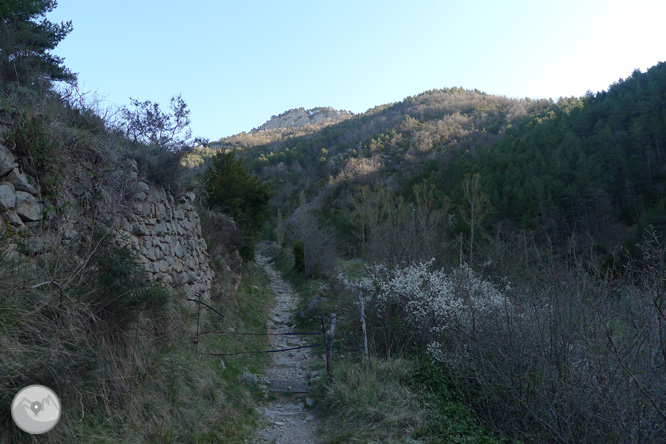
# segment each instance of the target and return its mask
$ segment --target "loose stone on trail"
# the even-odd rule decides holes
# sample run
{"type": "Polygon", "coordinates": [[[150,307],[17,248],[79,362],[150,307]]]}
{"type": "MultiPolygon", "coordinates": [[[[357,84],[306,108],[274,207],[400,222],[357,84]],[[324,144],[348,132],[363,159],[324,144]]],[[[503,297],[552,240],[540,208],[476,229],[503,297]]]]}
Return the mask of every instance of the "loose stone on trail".
{"type": "MultiPolygon", "coordinates": [[[[310,347],[281,353],[272,353],[272,364],[267,367],[265,377],[269,380],[268,389],[276,399],[259,410],[268,423],[261,431],[255,443],[285,443],[315,444],[319,442],[316,437],[317,424],[316,417],[306,410],[306,404],[309,408],[314,404],[311,398],[306,397],[309,390],[311,363],[315,356],[310,347]]],[[[296,311],[298,301],[293,289],[271,265],[268,258],[257,255],[257,263],[264,269],[270,280],[269,288],[276,296],[276,303],[271,314],[268,324],[269,333],[277,333],[289,331],[294,323],[293,315],[296,311]]],[[[271,349],[280,349],[308,345],[309,336],[269,336],[271,349]]],[[[313,342],[317,342],[321,338],[316,338],[313,342]]]]}

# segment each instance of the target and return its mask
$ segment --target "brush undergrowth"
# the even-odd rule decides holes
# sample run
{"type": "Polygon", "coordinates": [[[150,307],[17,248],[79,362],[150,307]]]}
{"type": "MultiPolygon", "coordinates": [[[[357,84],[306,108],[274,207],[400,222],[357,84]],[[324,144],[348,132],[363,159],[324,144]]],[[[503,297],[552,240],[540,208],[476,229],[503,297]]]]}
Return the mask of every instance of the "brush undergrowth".
{"type": "MultiPolygon", "coordinates": [[[[227,287],[218,281],[209,303],[225,313],[224,320],[206,310],[188,306],[185,295],[149,282],[129,250],[116,245],[104,234],[99,238],[92,236],[94,248],[83,269],[63,251],[31,261],[16,254],[3,257],[0,267],[0,434],[0,442],[45,442],[136,443],[149,442],[172,443],[240,442],[251,433],[257,421],[254,405],[263,395],[258,388],[241,382],[240,377],[246,368],[256,373],[266,362],[266,356],[248,355],[222,359],[199,354],[261,349],[267,345],[264,337],[206,334],[196,341],[197,324],[200,333],[219,330],[264,331],[270,294],[266,287],[266,279],[259,270],[249,266],[236,292],[221,290],[227,287]],[[37,438],[20,431],[11,421],[10,404],[14,394],[28,384],[43,384],[56,391],[62,403],[62,416],[58,425],[48,433],[37,438]]],[[[2,245],[6,247],[25,241],[12,231],[2,230],[2,245]]],[[[228,276],[218,269],[218,279],[223,280],[228,276]]]]}
{"type": "Polygon", "coordinates": [[[334,366],[334,377],[330,380],[325,378],[317,382],[312,392],[316,400],[317,412],[322,420],[321,435],[325,444],[344,443],[471,443],[498,444],[502,442],[484,429],[472,412],[450,389],[449,385],[441,379],[441,369],[437,370],[429,361],[396,357],[373,357],[368,360],[356,359],[336,359],[334,366]]]}

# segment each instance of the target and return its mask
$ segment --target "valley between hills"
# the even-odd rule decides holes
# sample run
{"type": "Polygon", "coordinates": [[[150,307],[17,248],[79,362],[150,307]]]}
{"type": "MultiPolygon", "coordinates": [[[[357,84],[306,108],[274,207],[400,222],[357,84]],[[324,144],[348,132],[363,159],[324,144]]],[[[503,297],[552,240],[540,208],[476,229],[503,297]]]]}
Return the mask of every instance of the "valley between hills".
{"type": "Polygon", "coordinates": [[[43,17],[56,2],[26,1],[1,4],[0,85],[0,442],[181,443],[463,443],[658,443],[666,439],[666,64],[636,71],[599,92],[555,100],[506,97],[455,87],[431,90],[357,114],[328,107],[292,109],[247,132],[213,141],[190,137],[190,109],[181,95],[174,96],[168,106],[137,100],[110,113],[77,86],[76,77],[51,51],[71,30],[71,23],[52,23],[43,17]],[[33,383],[51,387],[59,397],[63,413],[55,428],[35,439],[15,425],[11,412],[12,399],[20,389],[33,383]]]}

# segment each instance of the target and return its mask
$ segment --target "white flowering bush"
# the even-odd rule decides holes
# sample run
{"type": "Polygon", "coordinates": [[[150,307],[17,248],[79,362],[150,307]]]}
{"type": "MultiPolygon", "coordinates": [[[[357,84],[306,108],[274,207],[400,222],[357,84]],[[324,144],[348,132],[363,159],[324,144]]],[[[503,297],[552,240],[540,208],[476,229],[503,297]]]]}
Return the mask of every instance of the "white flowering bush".
{"type": "Polygon", "coordinates": [[[477,331],[480,323],[492,318],[498,311],[508,306],[508,302],[503,294],[496,286],[480,277],[466,264],[448,273],[440,269],[433,269],[433,260],[402,267],[389,268],[384,265],[377,265],[367,269],[368,276],[353,281],[340,274],[339,279],[344,286],[359,293],[366,307],[366,315],[375,331],[379,331],[387,344],[403,342],[408,339],[423,346],[432,359],[444,361],[444,343],[450,343],[454,340],[453,333],[467,335],[477,331]]]}
{"type": "Polygon", "coordinates": [[[666,242],[653,233],[640,247],[640,257],[619,251],[614,258],[621,266],[620,273],[596,265],[597,258],[560,263],[552,256],[512,257],[514,286],[507,281],[497,286],[485,280],[466,265],[447,272],[435,268],[432,261],[404,267],[375,266],[366,268],[366,277],[353,280],[340,276],[338,280],[364,303],[369,346],[390,353],[397,351],[409,356],[415,347],[440,365],[436,366],[494,425],[508,436],[524,437],[526,442],[570,442],[583,443],[666,442],[666,253],[666,242]]]}

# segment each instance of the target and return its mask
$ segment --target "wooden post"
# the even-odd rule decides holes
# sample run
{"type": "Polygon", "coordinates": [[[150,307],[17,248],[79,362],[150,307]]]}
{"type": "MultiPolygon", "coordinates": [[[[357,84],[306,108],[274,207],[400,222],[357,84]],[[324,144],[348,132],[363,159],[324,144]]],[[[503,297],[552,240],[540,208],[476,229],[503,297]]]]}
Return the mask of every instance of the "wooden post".
{"type": "MultiPolygon", "coordinates": [[[[197,354],[199,351],[200,329],[200,314],[201,304],[197,304],[197,328],[195,340],[196,340],[196,348],[197,354]]],[[[200,302],[201,298],[201,295],[197,293],[197,298],[200,302]]]]}
{"type": "Polygon", "coordinates": [[[361,318],[361,323],[363,339],[364,351],[365,358],[368,359],[369,357],[367,341],[367,335],[365,318],[364,301],[362,294],[359,291],[358,296],[360,304],[361,318]]]}
{"type": "Polygon", "coordinates": [[[282,213],[280,208],[278,208],[277,221],[277,243],[281,248],[284,242],[284,225],[282,213]]]}
{"type": "Polygon", "coordinates": [[[327,372],[329,377],[332,377],[332,348],[335,335],[336,314],[332,312],[331,317],[331,323],[330,328],[327,334],[326,346],[326,350],[327,372]]]}
{"type": "Polygon", "coordinates": [[[327,345],[327,341],[326,332],[324,324],[324,320],[323,316],[320,317],[321,325],[321,331],[322,335],[323,343],[325,354],[326,354],[327,345]]]}

